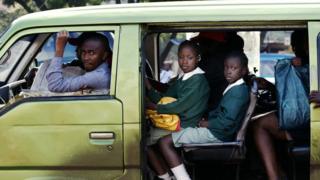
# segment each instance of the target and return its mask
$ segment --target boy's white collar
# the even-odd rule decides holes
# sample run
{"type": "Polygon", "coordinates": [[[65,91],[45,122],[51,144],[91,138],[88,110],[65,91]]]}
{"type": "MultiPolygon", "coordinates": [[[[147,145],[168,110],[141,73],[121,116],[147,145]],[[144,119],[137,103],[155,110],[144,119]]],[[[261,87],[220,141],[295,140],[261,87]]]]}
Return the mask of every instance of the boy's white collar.
{"type": "Polygon", "coordinates": [[[240,79],[233,83],[228,85],[226,89],[224,90],[223,95],[225,95],[225,93],[233,87],[239,85],[243,84],[244,83],[245,83],[242,77],[241,79],[240,79]]]}
{"type": "Polygon", "coordinates": [[[202,74],[206,73],[200,68],[198,67],[192,71],[187,73],[183,73],[183,72],[179,74],[178,80],[179,79],[182,77],[183,82],[184,81],[188,79],[194,75],[198,74],[202,74]]]}

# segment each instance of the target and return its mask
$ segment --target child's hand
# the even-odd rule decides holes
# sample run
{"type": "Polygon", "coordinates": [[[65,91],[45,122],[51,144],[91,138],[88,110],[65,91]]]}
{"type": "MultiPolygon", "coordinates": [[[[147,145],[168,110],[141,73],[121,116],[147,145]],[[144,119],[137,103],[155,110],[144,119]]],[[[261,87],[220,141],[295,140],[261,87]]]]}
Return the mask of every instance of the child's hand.
{"type": "Polygon", "coordinates": [[[208,121],[209,120],[207,120],[203,118],[203,119],[198,122],[198,126],[201,127],[207,128],[209,126],[208,121]]]}
{"type": "Polygon", "coordinates": [[[146,107],[147,109],[156,110],[157,109],[157,105],[151,102],[147,102],[146,107]]]}
{"type": "Polygon", "coordinates": [[[295,57],[292,61],[292,65],[298,67],[296,66],[301,66],[302,64],[302,62],[301,58],[297,57],[295,57]]]}
{"type": "Polygon", "coordinates": [[[310,95],[310,99],[309,97],[310,101],[310,103],[315,103],[315,106],[312,108],[319,108],[320,106],[320,92],[318,91],[312,91],[310,95]]]}
{"type": "Polygon", "coordinates": [[[145,77],[144,80],[145,80],[145,84],[148,90],[151,90],[152,88],[151,84],[147,77],[145,77]]]}

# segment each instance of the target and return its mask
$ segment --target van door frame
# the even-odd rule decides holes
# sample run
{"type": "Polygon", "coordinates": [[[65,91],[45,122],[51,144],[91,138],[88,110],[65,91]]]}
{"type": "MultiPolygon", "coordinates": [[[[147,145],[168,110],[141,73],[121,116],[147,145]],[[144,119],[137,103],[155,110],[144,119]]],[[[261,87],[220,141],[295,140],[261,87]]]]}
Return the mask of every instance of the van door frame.
{"type": "MultiPolygon", "coordinates": [[[[271,30],[288,30],[301,29],[305,29],[309,28],[306,21],[289,21],[275,21],[253,22],[246,21],[244,22],[239,21],[225,22],[209,22],[187,23],[165,23],[167,24],[159,23],[149,24],[147,28],[148,30],[144,38],[145,40],[147,35],[152,35],[158,33],[158,35],[162,33],[184,32],[217,31],[228,31],[232,30],[243,31],[253,31],[258,30],[256,31],[266,30],[264,31],[271,30]]],[[[157,43],[154,47],[158,48],[153,51],[159,53],[159,45],[157,43]]],[[[155,64],[159,64],[159,59],[155,58],[155,64]]],[[[154,54],[154,58],[155,57],[159,57],[159,54],[154,54]]],[[[143,119],[142,123],[146,123],[146,119],[143,119]]],[[[142,61],[146,61],[145,55],[142,61]]],[[[155,72],[154,76],[159,76],[159,72],[157,75],[155,72]]],[[[144,91],[143,96],[146,96],[146,93],[144,91]]],[[[144,54],[146,50],[142,48],[144,54]]],[[[143,151],[144,147],[142,146],[141,148],[143,151]]],[[[144,172],[145,177],[147,172],[144,172]]],[[[145,126],[142,130],[146,129],[145,126]]],[[[145,132],[141,135],[146,134],[145,132]]],[[[143,44],[146,43],[142,41],[143,44]]],[[[141,47],[145,47],[144,45],[141,47]]],[[[147,161],[143,162],[146,163],[147,161]]],[[[144,136],[141,137],[144,138],[144,136]]],[[[310,71],[311,73],[311,68],[310,71]]]]}
{"type": "MultiPolygon", "coordinates": [[[[73,26],[63,27],[57,26],[59,27],[53,27],[35,28],[24,30],[17,33],[12,37],[10,39],[3,49],[1,49],[0,53],[0,57],[20,38],[24,36],[32,34],[51,33],[55,33],[61,31],[62,29],[71,32],[77,32],[94,31],[92,30],[99,31],[109,31],[114,32],[114,39],[113,52],[114,52],[112,57],[113,63],[111,73],[111,77],[116,77],[116,73],[118,57],[119,37],[120,31],[120,27],[118,26],[102,25],[97,26],[93,25],[91,26],[73,26]]],[[[115,84],[116,78],[111,78],[110,91],[110,95],[115,95],[115,84]]],[[[18,80],[16,79],[20,77],[18,75],[11,77],[12,73],[8,79],[7,77],[7,83],[9,83],[18,80]]],[[[26,67],[22,68],[21,67],[21,72],[24,68],[26,67]]]]}
{"type": "MultiPolygon", "coordinates": [[[[319,69],[320,65],[320,22],[308,22],[309,47],[310,65],[310,91],[319,91],[320,79],[320,73],[319,69]]],[[[311,140],[310,145],[311,143],[310,162],[310,179],[317,179],[320,172],[320,148],[319,143],[320,137],[319,133],[320,127],[320,109],[314,109],[313,106],[315,104],[311,104],[310,106],[311,122],[310,127],[311,125],[311,140]]]]}

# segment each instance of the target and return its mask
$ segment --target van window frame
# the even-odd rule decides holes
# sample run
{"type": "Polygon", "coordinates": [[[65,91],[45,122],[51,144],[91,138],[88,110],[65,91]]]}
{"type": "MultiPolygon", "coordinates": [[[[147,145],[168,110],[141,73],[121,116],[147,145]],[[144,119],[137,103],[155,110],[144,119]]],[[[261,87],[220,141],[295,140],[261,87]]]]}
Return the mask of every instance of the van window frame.
{"type": "MultiPolygon", "coordinates": [[[[5,66],[6,63],[8,67],[6,67],[8,68],[3,70],[1,76],[6,76],[8,77],[12,75],[13,73],[13,69],[15,69],[19,61],[21,61],[29,50],[32,45],[37,38],[37,35],[31,34],[29,35],[27,35],[20,38],[16,41],[6,50],[4,54],[0,59],[0,64],[1,66],[5,66]],[[20,51],[17,54],[11,53],[11,51],[20,51]],[[14,47],[19,44],[21,44],[20,47],[14,47]],[[9,58],[13,58],[10,60],[14,62],[7,62],[11,59],[9,58]],[[24,43],[25,45],[22,44],[24,43]]],[[[0,80],[6,82],[8,79],[9,78],[5,78],[0,80]]]]}
{"type": "MultiPolygon", "coordinates": [[[[112,25],[94,25],[90,26],[81,26],[55,27],[33,28],[24,30],[17,33],[11,37],[10,38],[5,45],[0,51],[0,56],[3,56],[12,45],[18,40],[22,37],[27,36],[33,34],[41,34],[56,33],[62,30],[62,29],[71,32],[77,32],[96,31],[101,32],[99,31],[112,32],[114,35],[114,39],[112,61],[111,75],[110,88],[109,94],[106,96],[115,96],[116,90],[116,75],[117,69],[119,40],[121,39],[119,38],[120,32],[120,26],[112,25]]],[[[17,80],[13,79],[12,78],[12,73],[7,76],[6,82],[9,83],[17,80]]],[[[34,54],[37,55],[37,53],[34,54]]],[[[10,70],[13,71],[15,70],[10,70]]]]}
{"type": "MultiPolygon", "coordinates": [[[[316,47],[317,51],[317,67],[320,67],[320,31],[317,36],[317,43],[316,47]]],[[[317,80],[318,84],[317,85],[317,90],[320,90],[320,86],[319,88],[320,82],[320,77],[319,79],[320,75],[320,71],[318,69],[317,74],[317,78],[318,76],[317,80]]]]}
{"type": "MultiPolygon", "coordinates": [[[[158,79],[155,80],[160,80],[160,68],[159,64],[160,58],[159,51],[159,37],[161,33],[197,32],[206,31],[269,31],[274,31],[278,30],[281,31],[286,30],[305,29],[309,29],[308,25],[308,21],[284,21],[270,22],[266,21],[261,23],[261,21],[257,22],[240,21],[238,22],[218,22],[196,23],[188,23],[156,24],[149,24],[148,29],[144,35],[141,47],[142,47],[142,66],[143,70],[142,73],[145,73],[145,65],[148,60],[147,59],[145,46],[147,37],[148,36],[156,34],[157,38],[156,40],[157,46],[155,46],[157,54],[156,53],[155,63],[158,67],[155,72],[158,71],[155,75],[158,79]]],[[[146,139],[147,119],[143,116],[141,120],[141,138],[142,136],[140,149],[144,149],[146,145],[146,139]]],[[[147,94],[146,93],[144,79],[142,79],[142,96],[141,98],[144,105],[147,94]]],[[[141,155],[142,162],[141,166],[145,166],[146,160],[146,156],[142,150],[141,155]]],[[[142,171],[143,177],[147,177],[147,171],[142,171]]],[[[319,45],[318,52],[320,55],[320,32],[319,35],[319,45]]],[[[145,114],[145,108],[142,108],[140,113],[145,114]]],[[[320,65],[320,58],[318,54],[318,62],[320,65]]],[[[320,78],[320,72],[318,72],[319,76],[320,78]]]]}

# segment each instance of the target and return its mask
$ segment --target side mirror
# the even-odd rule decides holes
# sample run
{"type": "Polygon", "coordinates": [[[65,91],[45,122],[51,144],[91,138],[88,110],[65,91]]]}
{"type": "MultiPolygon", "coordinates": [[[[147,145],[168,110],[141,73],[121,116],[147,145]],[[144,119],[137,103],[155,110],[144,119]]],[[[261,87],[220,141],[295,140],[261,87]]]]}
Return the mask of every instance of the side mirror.
{"type": "Polygon", "coordinates": [[[0,90],[0,104],[6,104],[9,100],[10,95],[9,90],[10,90],[8,86],[3,86],[5,87],[1,87],[0,90]]]}

